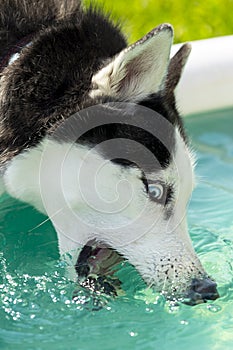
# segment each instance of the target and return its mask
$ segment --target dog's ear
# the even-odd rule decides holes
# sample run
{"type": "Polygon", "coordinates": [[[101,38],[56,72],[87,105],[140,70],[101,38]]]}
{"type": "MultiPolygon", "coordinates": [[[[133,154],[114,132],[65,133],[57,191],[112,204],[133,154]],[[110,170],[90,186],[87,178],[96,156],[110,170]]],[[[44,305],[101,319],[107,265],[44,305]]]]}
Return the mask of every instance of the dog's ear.
{"type": "Polygon", "coordinates": [[[188,58],[191,51],[191,45],[187,43],[183,45],[182,45],[178,52],[174,55],[170,61],[168,69],[168,72],[165,84],[164,91],[166,95],[173,95],[175,89],[180,80],[183,70],[188,58]]]}
{"type": "Polygon", "coordinates": [[[92,79],[93,85],[93,89],[91,93],[91,97],[102,95],[113,96],[121,100],[132,101],[139,101],[151,94],[163,90],[168,68],[170,51],[173,38],[173,28],[168,24],[163,24],[154,29],[140,40],[126,49],[122,51],[107,65],[98,72],[92,79]]]}

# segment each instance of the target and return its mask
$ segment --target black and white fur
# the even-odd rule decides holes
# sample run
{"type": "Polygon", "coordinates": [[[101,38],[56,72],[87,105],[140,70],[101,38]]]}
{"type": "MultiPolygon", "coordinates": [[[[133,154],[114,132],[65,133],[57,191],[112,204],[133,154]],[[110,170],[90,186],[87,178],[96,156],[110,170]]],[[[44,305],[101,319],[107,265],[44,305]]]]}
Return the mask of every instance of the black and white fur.
{"type": "MultiPolygon", "coordinates": [[[[171,60],[170,53],[173,37],[172,26],[165,24],[157,27],[136,43],[127,48],[126,40],[118,25],[114,25],[108,17],[95,8],[82,9],[78,1],[54,0],[38,1],[2,0],[0,6],[0,53],[3,62],[0,80],[0,160],[3,189],[16,198],[31,204],[50,217],[58,234],[60,254],[71,252],[77,272],[84,273],[77,262],[84,263],[86,247],[92,243],[107,246],[106,251],[115,251],[117,255],[133,264],[147,283],[159,291],[170,293],[177,292],[196,300],[216,299],[216,284],[209,279],[194,251],[188,233],[185,212],[194,184],[193,161],[181,119],[177,110],[174,93],[190,51],[190,46],[186,43],[171,60]],[[66,162],[62,162],[71,144],[67,139],[58,139],[52,136],[55,130],[74,113],[98,104],[105,114],[112,110],[118,113],[127,115],[137,120],[137,107],[159,113],[172,128],[168,134],[169,150],[148,131],[151,121],[141,115],[140,126],[133,126],[124,122],[100,125],[88,131],[73,145],[66,162]],[[94,147],[104,141],[126,138],[142,145],[154,155],[160,165],[159,169],[150,164],[146,176],[142,169],[123,157],[107,161],[108,155],[94,147]],[[88,224],[83,228],[77,224],[75,217],[64,208],[58,180],[61,162],[64,182],[63,189],[69,208],[88,224]],[[124,205],[124,197],[129,189],[127,183],[133,188],[133,198],[123,210],[115,210],[116,185],[121,182],[123,186],[119,203],[124,205]],[[92,182],[93,169],[102,169],[97,177],[98,192],[110,211],[98,211],[100,204],[98,196],[93,196],[87,185],[92,182]],[[84,167],[85,187],[77,186],[77,171],[84,167]],[[46,195],[46,205],[41,192],[41,163],[45,154],[43,191],[46,195]],[[133,230],[129,223],[142,211],[146,204],[147,209],[133,230]],[[83,187],[95,208],[88,206],[82,195],[83,187]],[[153,197],[156,191],[161,191],[164,199],[153,197]],[[9,51],[17,54],[10,62],[9,51]],[[118,102],[127,104],[127,108],[118,107],[118,102]],[[155,224],[151,226],[151,217],[155,224]],[[152,183],[152,197],[150,190],[152,183]]],[[[87,265],[86,275],[91,271],[87,265]]],[[[101,248],[96,254],[97,259],[101,248]]]]}

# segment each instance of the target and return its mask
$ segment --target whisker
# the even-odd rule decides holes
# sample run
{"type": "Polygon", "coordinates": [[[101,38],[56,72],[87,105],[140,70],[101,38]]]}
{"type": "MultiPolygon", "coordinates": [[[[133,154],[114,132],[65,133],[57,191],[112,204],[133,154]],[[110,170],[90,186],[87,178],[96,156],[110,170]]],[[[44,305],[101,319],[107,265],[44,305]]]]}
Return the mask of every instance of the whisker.
{"type": "Polygon", "coordinates": [[[167,289],[166,290],[166,285],[168,282],[168,276],[164,276],[164,279],[162,291],[166,291],[167,289]]]}
{"type": "Polygon", "coordinates": [[[62,208],[60,209],[51,216],[46,219],[36,226],[28,231],[29,233],[40,227],[46,223],[46,222],[51,221],[49,220],[58,214],[64,209],[62,208]]]}
{"type": "Polygon", "coordinates": [[[147,286],[146,290],[148,290],[153,287],[153,281],[149,282],[149,284],[147,286]]]}

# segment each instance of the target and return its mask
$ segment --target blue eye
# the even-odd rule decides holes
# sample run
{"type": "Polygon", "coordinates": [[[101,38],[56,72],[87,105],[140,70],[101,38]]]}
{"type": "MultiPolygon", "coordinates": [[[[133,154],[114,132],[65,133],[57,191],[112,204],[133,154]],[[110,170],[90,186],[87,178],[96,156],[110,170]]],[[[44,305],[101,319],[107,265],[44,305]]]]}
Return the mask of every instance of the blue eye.
{"type": "Polygon", "coordinates": [[[164,192],[164,188],[162,184],[157,184],[159,183],[155,184],[151,183],[152,184],[148,184],[148,192],[151,199],[157,201],[161,200],[163,197],[164,192]]]}

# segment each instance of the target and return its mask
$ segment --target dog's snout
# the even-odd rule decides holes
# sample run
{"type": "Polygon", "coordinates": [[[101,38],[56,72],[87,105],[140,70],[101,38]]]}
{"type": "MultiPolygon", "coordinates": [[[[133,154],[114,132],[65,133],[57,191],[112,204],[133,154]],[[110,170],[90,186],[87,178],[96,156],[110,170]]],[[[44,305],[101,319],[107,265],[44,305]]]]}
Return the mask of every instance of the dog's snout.
{"type": "Polygon", "coordinates": [[[189,301],[184,301],[188,304],[191,305],[195,305],[200,303],[205,302],[208,300],[215,300],[220,297],[219,296],[217,289],[217,284],[209,278],[198,279],[194,278],[196,279],[193,279],[189,290],[187,294],[188,300],[189,301]]]}

